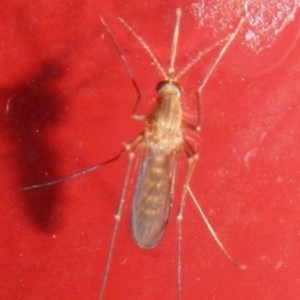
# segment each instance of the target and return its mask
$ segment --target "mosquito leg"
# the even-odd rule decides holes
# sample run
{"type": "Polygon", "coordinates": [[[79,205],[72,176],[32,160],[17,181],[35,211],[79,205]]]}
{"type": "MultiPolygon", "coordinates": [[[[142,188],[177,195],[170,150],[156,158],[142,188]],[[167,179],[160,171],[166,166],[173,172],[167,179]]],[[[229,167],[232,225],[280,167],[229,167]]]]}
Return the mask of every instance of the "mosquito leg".
{"type": "Polygon", "coordinates": [[[181,300],[181,268],[182,270],[181,261],[182,261],[181,256],[181,250],[182,246],[181,242],[182,238],[182,226],[183,212],[185,205],[187,192],[190,195],[199,213],[212,236],[224,254],[232,264],[241,269],[245,269],[247,266],[240,265],[233,260],[226,249],[221,242],[217,236],[214,230],[207,219],[190,188],[189,184],[198,159],[198,155],[189,143],[185,139],[185,152],[188,158],[188,168],[184,184],[179,210],[177,217],[178,238],[177,239],[177,254],[178,258],[177,265],[177,281],[178,299],[181,300]]]}
{"type": "Polygon", "coordinates": [[[197,121],[196,125],[186,124],[187,127],[191,129],[196,131],[200,131],[200,126],[201,116],[200,112],[201,104],[201,95],[203,90],[211,76],[229,47],[232,43],[240,31],[245,20],[241,18],[240,22],[233,33],[226,37],[218,41],[209,47],[202,51],[198,53],[198,55],[192,60],[175,76],[175,80],[177,80],[189,71],[190,68],[192,67],[200,60],[206,55],[222,44],[224,44],[216,59],[213,64],[208,71],[200,86],[198,88],[196,92],[197,106],[197,121]]]}
{"type": "Polygon", "coordinates": [[[197,123],[196,128],[198,132],[200,129],[200,122],[201,117],[200,113],[201,103],[201,95],[203,90],[214,71],[220,62],[222,58],[234,40],[241,29],[242,26],[244,22],[244,19],[242,18],[239,23],[235,30],[229,37],[227,41],[222,48],[213,64],[210,68],[206,75],[201,84],[198,88],[196,92],[197,102],[197,123]]]}
{"type": "MultiPolygon", "coordinates": [[[[246,267],[235,262],[230,255],[219,239],[213,228],[210,224],[194,195],[190,187],[189,183],[193,173],[198,156],[197,154],[190,144],[185,140],[186,152],[186,153],[189,158],[188,160],[189,164],[188,172],[187,173],[185,185],[186,191],[191,197],[199,213],[208,229],[215,241],[217,243],[221,250],[230,262],[237,267],[241,269],[245,269],[246,267]]],[[[181,203],[183,203],[182,207],[184,207],[184,202],[181,203]]]]}
{"type": "Polygon", "coordinates": [[[108,256],[107,257],[103,276],[100,288],[99,298],[97,299],[102,300],[104,293],[107,281],[112,258],[115,241],[117,233],[125,202],[125,198],[131,171],[132,163],[134,156],[135,149],[139,146],[142,141],[144,137],[144,133],[142,133],[134,139],[131,143],[125,146],[125,150],[129,152],[128,155],[128,161],[122,190],[118,206],[117,211],[115,215],[115,220],[112,234],[109,246],[108,256]]]}
{"type": "Polygon", "coordinates": [[[179,210],[177,216],[177,258],[178,256],[177,265],[177,288],[178,300],[181,300],[181,277],[182,261],[181,254],[182,242],[181,244],[182,238],[182,226],[183,212],[185,204],[186,199],[186,195],[188,191],[189,184],[194,168],[198,159],[198,155],[193,149],[187,141],[185,139],[185,145],[184,143],[185,148],[185,152],[188,158],[188,168],[184,183],[180,204],[179,210]]]}
{"type": "Polygon", "coordinates": [[[188,185],[187,190],[188,192],[191,197],[191,198],[203,220],[205,224],[215,241],[216,242],[223,253],[232,264],[237,267],[241,269],[246,269],[246,267],[245,265],[241,265],[235,262],[230,255],[218,237],[213,228],[210,224],[194,195],[189,186],[188,185]]]}
{"type": "Polygon", "coordinates": [[[122,61],[126,71],[137,93],[137,99],[135,104],[134,107],[132,115],[134,119],[139,120],[143,120],[147,117],[145,116],[137,113],[137,109],[141,101],[142,97],[142,95],[134,78],[133,74],[121,49],[112,34],[108,26],[105,22],[103,18],[100,18],[102,25],[103,25],[117,52],[122,61]]]}
{"type": "Polygon", "coordinates": [[[46,182],[47,183],[38,184],[26,187],[20,189],[20,191],[24,191],[41,188],[50,186],[58,184],[63,182],[69,180],[85,175],[94,171],[119,159],[125,151],[128,151],[128,149],[131,149],[140,142],[143,137],[144,133],[143,132],[137,136],[134,140],[127,144],[125,146],[116,156],[102,163],[95,165],[91,167],[75,173],[71,175],[52,181],[46,182]]]}
{"type": "Polygon", "coordinates": [[[82,176],[97,170],[98,169],[115,161],[119,159],[119,158],[125,151],[125,149],[121,149],[123,150],[116,156],[111,159],[104,162],[96,165],[89,168],[65,177],[61,178],[57,180],[51,181],[45,183],[32,185],[32,186],[25,187],[20,189],[19,191],[24,191],[41,188],[50,186],[58,184],[68,180],[74,179],[74,178],[82,176]]]}
{"type": "Polygon", "coordinates": [[[117,211],[115,215],[115,219],[114,224],[112,235],[110,242],[108,255],[106,261],[105,267],[100,289],[99,300],[102,300],[104,295],[105,288],[107,283],[108,275],[111,263],[116,237],[119,225],[120,220],[122,215],[123,207],[125,203],[125,197],[128,185],[129,177],[133,159],[134,157],[134,151],[129,145],[129,152],[129,157],[127,166],[126,171],[123,187],[121,194],[117,211]]]}

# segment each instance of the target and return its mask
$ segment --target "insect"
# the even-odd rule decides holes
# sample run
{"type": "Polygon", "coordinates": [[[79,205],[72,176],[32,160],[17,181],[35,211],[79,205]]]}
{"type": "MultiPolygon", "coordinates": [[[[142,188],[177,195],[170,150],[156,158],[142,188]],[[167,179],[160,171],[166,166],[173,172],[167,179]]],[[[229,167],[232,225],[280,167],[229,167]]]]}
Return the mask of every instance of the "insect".
{"type": "Polygon", "coordinates": [[[137,149],[141,150],[136,183],[132,204],[131,227],[132,235],[137,245],[142,248],[149,249],[157,246],[164,234],[169,216],[174,190],[176,169],[179,152],[184,152],[188,160],[188,169],[186,174],[177,217],[178,230],[177,235],[177,288],[178,298],[181,299],[181,237],[182,233],[181,224],[183,216],[183,212],[187,196],[191,198],[208,229],[221,250],[233,265],[244,269],[233,260],[217,236],[198,203],[195,196],[190,187],[190,182],[198,157],[196,152],[184,136],[183,129],[187,128],[193,131],[200,131],[200,99],[204,87],[223,56],[239,32],[243,24],[242,18],[233,33],[202,51],[179,72],[175,73],[175,64],[181,15],[181,10],[177,8],[169,67],[166,71],[161,65],[146,42],[123,19],[119,18],[121,23],[137,41],[150,57],[164,79],[158,83],[156,88],[158,95],[153,111],[150,115],[137,115],[137,108],[141,99],[141,94],[127,61],[105,21],[101,18],[102,24],[120,57],[133,84],[138,96],[133,113],[135,119],[146,121],[146,129],[129,143],[125,147],[119,154],[110,160],[64,178],[46,183],[32,186],[22,189],[27,190],[51,185],[86,174],[117,160],[125,152],[129,152],[126,173],[113,228],[105,269],[103,275],[99,300],[104,298],[116,238],[125,200],[125,195],[128,187],[134,155],[137,149]],[[183,120],[183,114],[181,101],[182,88],[177,80],[184,75],[205,55],[217,47],[223,45],[220,52],[197,90],[197,124],[193,125],[183,120]]]}

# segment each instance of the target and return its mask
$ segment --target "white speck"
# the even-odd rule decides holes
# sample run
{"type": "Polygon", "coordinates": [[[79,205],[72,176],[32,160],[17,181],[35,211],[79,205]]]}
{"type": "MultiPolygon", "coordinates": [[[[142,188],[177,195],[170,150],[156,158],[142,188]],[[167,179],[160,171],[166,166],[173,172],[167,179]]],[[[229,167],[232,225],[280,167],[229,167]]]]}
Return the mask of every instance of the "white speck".
{"type": "Polygon", "coordinates": [[[279,263],[278,261],[275,267],[276,270],[280,270],[278,269],[282,268],[283,264],[284,266],[283,261],[280,260],[279,263]]]}
{"type": "Polygon", "coordinates": [[[255,38],[255,34],[252,30],[248,30],[246,34],[245,35],[245,40],[249,41],[250,40],[255,38]]]}

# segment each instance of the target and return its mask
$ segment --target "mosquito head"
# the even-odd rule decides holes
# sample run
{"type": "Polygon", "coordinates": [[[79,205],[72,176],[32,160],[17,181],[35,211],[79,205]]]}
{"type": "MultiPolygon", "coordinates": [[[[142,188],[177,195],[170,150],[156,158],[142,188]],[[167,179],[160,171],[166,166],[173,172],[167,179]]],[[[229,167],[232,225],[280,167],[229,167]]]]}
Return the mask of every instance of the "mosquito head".
{"type": "Polygon", "coordinates": [[[160,81],[157,85],[156,89],[159,94],[162,95],[172,95],[178,98],[181,96],[182,90],[181,86],[177,82],[169,80],[164,80],[166,81],[160,81]]]}

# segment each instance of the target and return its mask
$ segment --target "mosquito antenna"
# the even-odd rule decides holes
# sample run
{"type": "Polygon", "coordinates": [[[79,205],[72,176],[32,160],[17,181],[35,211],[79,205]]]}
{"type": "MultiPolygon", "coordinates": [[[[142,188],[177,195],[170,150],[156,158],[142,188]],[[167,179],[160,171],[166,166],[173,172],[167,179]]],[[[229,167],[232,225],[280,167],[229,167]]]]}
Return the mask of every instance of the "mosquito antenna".
{"type": "Polygon", "coordinates": [[[240,30],[244,22],[244,18],[241,18],[241,19],[239,23],[234,32],[225,38],[218,41],[211,46],[206,49],[206,50],[199,52],[197,56],[192,60],[180,71],[176,77],[176,81],[177,80],[181,77],[204,56],[220,45],[226,42],[225,46],[223,47],[213,65],[210,69],[209,73],[207,74],[206,75],[206,80],[204,80],[202,84],[203,86],[207,83],[206,82],[210,76],[213,72],[215,68],[219,63],[221,59],[227,50],[228,48],[235,38],[240,30]]]}
{"type": "Polygon", "coordinates": [[[175,69],[174,67],[177,51],[178,40],[180,23],[181,15],[181,10],[179,7],[176,11],[176,20],[175,25],[173,38],[171,50],[171,55],[170,66],[168,72],[168,74],[169,78],[173,78],[174,72],[175,74],[175,69]]]}
{"type": "Polygon", "coordinates": [[[217,41],[217,42],[210,46],[206,49],[198,53],[196,57],[189,62],[178,74],[176,77],[176,81],[177,80],[189,71],[191,67],[192,67],[203,57],[207,54],[209,53],[217,47],[222,44],[229,39],[228,38],[227,36],[226,38],[217,41]]]}
{"type": "Polygon", "coordinates": [[[119,20],[125,27],[135,38],[140,44],[148,54],[151,58],[154,64],[157,68],[163,77],[166,78],[168,77],[165,71],[157,59],[148,45],[141,36],[138,35],[122,18],[118,18],[119,20]]]}

